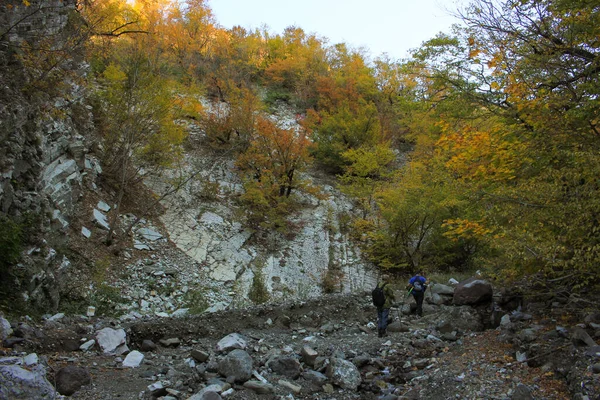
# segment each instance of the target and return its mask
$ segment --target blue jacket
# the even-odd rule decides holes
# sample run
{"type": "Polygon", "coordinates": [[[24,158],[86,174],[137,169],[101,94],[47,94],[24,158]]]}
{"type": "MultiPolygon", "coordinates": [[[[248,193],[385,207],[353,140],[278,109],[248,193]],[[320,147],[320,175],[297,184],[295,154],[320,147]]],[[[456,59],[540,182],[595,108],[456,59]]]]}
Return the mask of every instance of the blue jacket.
{"type": "Polygon", "coordinates": [[[419,280],[424,286],[427,280],[426,278],[420,275],[414,275],[409,281],[409,285],[414,285],[414,282],[418,280],[419,280]]]}

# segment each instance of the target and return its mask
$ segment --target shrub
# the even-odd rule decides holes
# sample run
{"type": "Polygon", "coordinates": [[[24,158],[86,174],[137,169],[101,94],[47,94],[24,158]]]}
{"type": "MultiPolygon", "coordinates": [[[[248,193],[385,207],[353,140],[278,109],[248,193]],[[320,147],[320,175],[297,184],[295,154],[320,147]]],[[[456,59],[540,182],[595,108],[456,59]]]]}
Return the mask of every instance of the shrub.
{"type": "Polygon", "coordinates": [[[200,290],[190,290],[185,294],[184,299],[184,306],[189,309],[189,314],[200,314],[207,309],[209,304],[207,300],[204,292],[200,290]]]}
{"type": "Polygon", "coordinates": [[[270,299],[270,295],[266,286],[263,273],[261,268],[255,268],[252,283],[248,295],[249,299],[256,304],[262,304],[266,302],[270,299]]]}
{"type": "Polygon", "coordinates": [[[4,216],[0,216],[0,274],[7,272],[10,266],[16,264],[19,260],[23,242],[23,230],[21,225],[9,218],[4,216]]]}
{"type": "Polygon", "coordinates": [[[342,286],[342,280],[344,276],[343,272],[339,269],[335,268],[329,268],[322,274],[321,287],[325,293],[330,293],[341,292],[342,286]]]}

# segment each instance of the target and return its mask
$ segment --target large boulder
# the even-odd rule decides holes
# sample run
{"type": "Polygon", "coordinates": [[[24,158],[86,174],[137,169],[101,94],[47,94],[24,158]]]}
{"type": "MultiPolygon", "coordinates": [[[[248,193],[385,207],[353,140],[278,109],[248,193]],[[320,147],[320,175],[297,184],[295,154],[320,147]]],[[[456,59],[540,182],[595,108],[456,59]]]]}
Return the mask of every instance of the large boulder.
{"type": "Polygon", "coordinates": [[[437,283],[434,283],[429,286],[430,293],[435,294],[452,296],[454,294],[455,288],[451,286],[437,283]]]}
{"type": "Polygon", "coordinates": [[[7,338],[13,334],[13,330],[9,321],[5,319],[1,314],[0,317],[0,341],[7,339],[7,338]]]}
{"type": "Polygon", "coordinates": [[[330,378],[333,384],[345,389],[356,390],[362,381],[360,373],[357,368],[352,362],[339,358],[331,358],[328,366],[326,370],[326,376],[330,378]]]}
{"type": "Polygon", "coordinates": [[[55,389],[46,378],[43,369],[37,369],[30,371],[22,368],[17,365],[0,365],[0,399],[22,400],[39,399],[55,399],[55,389]]]}
{"type": "Polygon", "coordinates": [[[301,375],[302,369],[300,362],[296,358],[289,356],[285,356],[281,357],[276,357],[272,359],[267,362],[267,366],[276,374],[288,377],[292,379],[296,379],[301,375]]]}
{"type": "Polygon", "coordinates": [[[72,395],[82,387],[91,383],[91,377],[87,369],[81,367],[71,366],[66,366],[57,371],[55,379],[56,381],[56,389],[60,394],[68,396],[72,395]]]}
{"type": "Polygon", "coordinates": [[[228,352],[235,349],[244,349],[247,347],[247,343],[244,337],[237,333],[231,333],[220,340],[217,344],[217,351],[222,352],[228,352]]]}
{"type": "Polygon", "coordinates": [[[492,300],[493,291],[490,283],[482,279],[473,277],[459,283],[455,289],[453,299],[453,303],[456,305],[475,305],[488,302],[492,300]]]}
{"type": "Polygon", "coordinates": [[[228,354],[219,362],[218,369],[219,373],[229,379],[231,378],[236,382],[245,382],[251,378],[253,369],[253,361],[250,355],[246,351],[239,349],[235,349],[228,354]]]}
{"type": "Polygon", "coordinates": [[[444,310],[438,318],[438,322],[436,328],[440,333],[449,333],[453,331],[461,333],[477,331],[481,331],[485,328],[481,317],[471,306],[462,306],[456,307],[445,308],[444,310]]]}
{"type": "Polygon", "coordinates": [[[113,329],[107,327],[99,331],[96,335],[96,340],[98,344],[102,350],[104,354],[114,354],[118,348],[126,343],[126,332],[122,329],[113,329]]]}

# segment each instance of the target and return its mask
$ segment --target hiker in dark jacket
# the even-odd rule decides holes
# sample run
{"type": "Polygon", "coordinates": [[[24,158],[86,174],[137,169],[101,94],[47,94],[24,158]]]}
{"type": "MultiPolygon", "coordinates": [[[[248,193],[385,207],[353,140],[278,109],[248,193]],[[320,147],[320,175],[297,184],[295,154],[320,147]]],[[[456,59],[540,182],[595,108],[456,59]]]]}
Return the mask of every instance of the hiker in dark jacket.
{"type": "Polygon", "coordinates": [[[423,275],[423,271],[418,271],[416,275],[409,279],[409,289],[415,300],[417,305],[416,310],[416,314],[420,317],[423,315],[422,306],[424,298],[424,294],[427,287],[427,279],[423,275]]]}
{"type": "Polygon", "coordinates": [[[377,309],[378,325],[378,336],[382,337],[386,335],[388,321],[390,309],[396,302],[394,294],[394,290],[390,280],[390,277],[387,273],[381,276],[382,281],[380,285],[383,289],[385,297],[385,302],[383,307],[377,309]]]}

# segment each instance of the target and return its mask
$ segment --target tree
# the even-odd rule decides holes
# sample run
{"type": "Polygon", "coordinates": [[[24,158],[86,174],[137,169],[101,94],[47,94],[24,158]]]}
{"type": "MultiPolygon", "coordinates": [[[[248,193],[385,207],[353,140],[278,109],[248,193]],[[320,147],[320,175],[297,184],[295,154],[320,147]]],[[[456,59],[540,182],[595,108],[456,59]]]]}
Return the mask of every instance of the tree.
{"type": "Polygon", "coordinates": [[[363,218],[365,218],[373,212],[373,197],[375,192],[385,179],[390,177],[391,165],[395,159],[395,155],[387,144],[380,144],[371,148],[361,147],[357,149],[350,149],[341,155],[348,164],[343,175],[339,176],[342,191],[353,198],[357,199],[363,211],[363,218]]]}
{"type": "MultiPolygon", "coordinates": [[[[597,274],[598,239],[598,186],[595,178],[600,170],[598,151],[600,143],[596,125],[600,82],[597,77],[599,59],[597,13],[594,5],[583,2],[519,1],[496,2],[481,0],[473,3],[461,14],[467,28],[431,39],[415,53],[415,60],[423,66],[422,82],[426,86],[433,112],[439,119],[426,140],[429,160],[420,159],[428,165],[444,165],[451,174],[448,178],[459,184],[472,205],[460,218],[450,217],[445,226],[449,235],[486,237],[498,256],[486,262],[497,271],[504,269],[510,274],[540,270],[553,274],[577,274],[584,281],[597,274]]],[[[417,151],[426,149],[418,144],[417,151]]]]}
{"type": "Polygon", "coordinates": [[[248,149],[238,157],[236,164],[240,169],[251,176],[257,181],[270,182],[278,187],[278,196],[289,197],[293,189],[301,187],[297,174],[306,168],[310,160],[308,151],[310,144],[310,140],[304,130],[283,129],[279,128],[271,121],[265,118],[258,118],[256,131],[248,149]]]}
{"type": "Polygon", "coordinates": [[[381,221],[370,234],[370,242],[367,248],[367,252],[378,265],[387,268],[400,268],[409,272],[424,267],[427,257],[431,257],[431,249],[437,242],[445,240],[443,234],[442,223],[448,218],[456,214],[463,201],[450,180],[442,174],[438,175],[439,171],[433,171],[421,163],[413,162],[399,173],[398,179],[388,186],[379,191],[376,196],[379,209],[381,221]]]}
{"type": "Polygon", "coordinates": [[[111,243],[118,213],[122,198],[128,188],[140,182],[152,168],[168,166],[178,155],[184,135],[182,128],[174,123],[173,118],[174,109],[169,89],[164,80],[162,80],[149,69],[148,61],[141,53],[136,57],[131,57],[122,67],[112,63],[102,74],[104,89],[99,93],[103,116],[101,130],[102,128],[104,150],[103,155],[104,174],[118,190],[116,205],[106,242],[111,243]]]}
{"type": "Polygon", "coordinates": [[[329,111],[323,111],[318,114],[314,113],[307,122],[312,123],[310,128],[314,130],[314,140],[316,144],[314,155],[319,162],[334,173],[343,173],[348,162],[342,157],[347,150],[376,146],[380,139],[380,128],[377,110],[374,104],[359,99],[356,103],[344,102],[329,111]]]}

